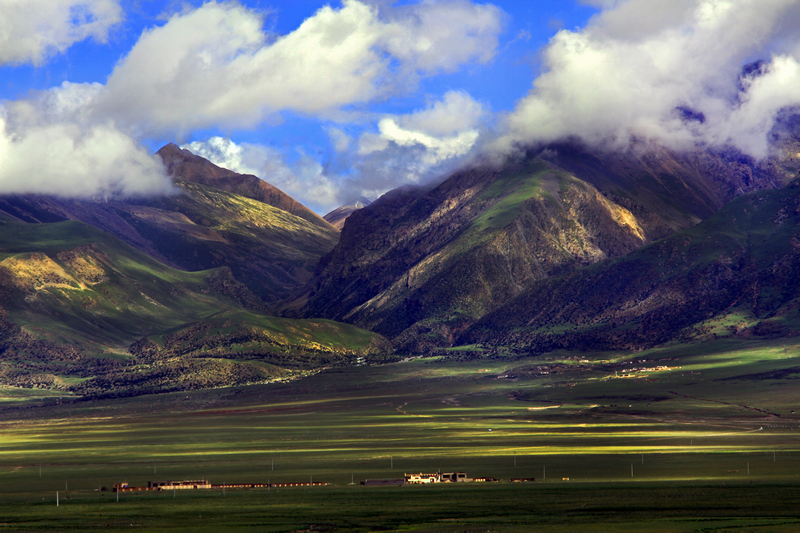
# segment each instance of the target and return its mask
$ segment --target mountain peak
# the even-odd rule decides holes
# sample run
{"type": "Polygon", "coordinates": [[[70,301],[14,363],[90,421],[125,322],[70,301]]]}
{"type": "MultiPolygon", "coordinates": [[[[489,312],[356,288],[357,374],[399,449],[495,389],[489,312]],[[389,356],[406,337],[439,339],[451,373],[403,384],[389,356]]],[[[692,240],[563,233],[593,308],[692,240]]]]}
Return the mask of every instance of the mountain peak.
{"type": "Polygon", "coordinates": [[[156,152],[162,159],[169,175],[176,179],[192,182],[248,197],[281,209],[315,224],[320,226],[331,227],[328,223],[309,209],[279,189],[256,176],[237,173],[219,166],[206,159],[178,146],[174,143],[169,143],[156,152]]]}
{"type": "Polygon", "coordinates": [[[323,218],[337,229],[341,231],[347,218],[353,213],[361,209],[370,203],[367,199],[363,201],[360,200],[353,203],[341,206],[323,216],[323,218]]]}

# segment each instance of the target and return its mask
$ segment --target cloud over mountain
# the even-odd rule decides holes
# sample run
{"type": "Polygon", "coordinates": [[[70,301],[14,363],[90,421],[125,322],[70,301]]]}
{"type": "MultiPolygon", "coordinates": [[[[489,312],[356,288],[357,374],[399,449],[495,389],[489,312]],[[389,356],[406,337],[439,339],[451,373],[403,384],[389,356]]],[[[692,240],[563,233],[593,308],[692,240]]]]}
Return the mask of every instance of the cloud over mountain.
{"type": "Polygon", "coordinates": [[[365,132],[354,142],[340,129],[332,127],[329,133],[333,138],[340,175],[301,151],[289,163],[284,153],[270,147],[251,143],[236,143],[230,139],[216,136],[204,141],[197,141],[181,146],[221,166],[242,173],[256,175],[288,193],[313,209],[323,212],[363,197],[374,198],[392,188],[405,184],[424,182],[463,162],[473,151],[488,113],[482,104],[463,91],[450,91],[440,100],[430,102],[425,108],[403,115],[387,115],[376,118],[376,131],[365,132]]]}
{"type": "Polygon", "coordinates": [[[241,174],[249,174],[257,176],[285,192],[313,210],[323,212],[339,205],[339,186],[327,174],[326,170],[318,161],[301,152],[293,163],[287,162],[284,154],[272,147],[249,143],[236,143],[228,138],[216,136],[204,141],[195,141],[181,147],[212,162],[217,165],[241,174]]]}
{"type": "Polygon", "coordinates": [[[780,109],[800,105],[800,0],[598,0],[590,2],[604,8],[583,30],[561,30],[551,40],[543,54],[545,72],[533,82],[533,88],[506,119],[504,134],[496,145],[507,151],[513,144],[553,140],[573,134],[589,142],[614,147],[626,147],[632,138],[650,138],[682,148],[696,143],[732,144],[758,158],[768,154],[767,136],[780,109]],[[743,66],[763,58],[763,67],[743,76],[743,66]]]}

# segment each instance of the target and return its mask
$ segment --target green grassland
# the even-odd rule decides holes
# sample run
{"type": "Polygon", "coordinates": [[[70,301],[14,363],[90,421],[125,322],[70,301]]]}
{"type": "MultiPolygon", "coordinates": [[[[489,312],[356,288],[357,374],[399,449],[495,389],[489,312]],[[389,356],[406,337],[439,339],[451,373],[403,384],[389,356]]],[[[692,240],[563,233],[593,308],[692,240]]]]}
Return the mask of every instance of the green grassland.
{"type": "Polygon", "coordinates": [[[484,357],[476,346],[447,358],[419,358],[391,364],[334,368],[291,382],[83,402],[37,398],[0,405],[0,529],[97,529],[194,530],[240,527],[256,531],[383,530],[422,531],[794,531],[800,525],[800,417],[794,413],[800,403],[800,343],[721,339],[714,342],[668,346],[637,353],[552,353],[533,358],[484,357]],[[328,487],[153,493],[112,493],[99,490],[121,480],[136,486],[155,480],[201,478],[217,483],[327,481],[328,487]],[[360,487],[359,480],[400,477],[405,472],[466,470],[470,475],[503,478],[502,483],[384,488],[360,487]],[[536,477],[537,483],[509,483],[511,477],[536,477]]]}
{"type": "Polygon", "coordinates": [[[54,389],[80,396],[139,394],[160,391],[215,387],[237,383],[257,383],[298,376],[325,366],[354,363],[360,357],[375,357],[388,351],[388,345],[382,337],[355,327],[324,320],[291,320],[266,315],[262,302],[224,268],[190,272],[169,268],[107,233],[73,220],[49,224],[0,223],[0,385],[0,401],[46,394],[41,390],[54,389]]]}
{"type": "Polygon", "coordinates": [[[158,324],[162,327],[174,327],[193,319],[212,314],[220,308],[220,295],[205,294],[210,271],[188,273],[166,267],[140,252],[136,251],[108,234],[79,222],[70,221],[52,224],[5,224],[0,227],[0,247],[14,252],[0,255],[4,269],[23,281],[7,285],[3,306],[13,313],[13,321],[37,337],[72,341],[112,348],[123,347],[158,324]]]}

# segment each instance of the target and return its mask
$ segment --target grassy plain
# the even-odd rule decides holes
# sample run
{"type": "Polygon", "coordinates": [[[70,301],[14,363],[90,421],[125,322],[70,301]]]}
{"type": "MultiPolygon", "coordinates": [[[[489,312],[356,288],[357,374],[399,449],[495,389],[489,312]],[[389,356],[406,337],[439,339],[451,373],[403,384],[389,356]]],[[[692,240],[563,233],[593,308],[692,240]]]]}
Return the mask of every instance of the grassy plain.
{"type": "Polygon", "coordinates": [[[679,345],[638,353],[555,353],[527,359],[418,359],[386,365],[336,368],[290,383],[217,389],[113,400],[60,403],[46,396],[20,400],[20,391],[0,390],[0,445],[0,530],[93,528],[102,529],[191,530],[243,527],[256,531],[385,530],[430,531],[797,531],[800,524],[800,417],[793,413],[800,403],[800,346],[782,342],[729,340],[695,345],[679,345]],[[143,486],[148,480],[204,478],[216,483],[328,481],[329,487],[120,494],[99,490],[120,481],[143,486]],[[470,475],[503,478],[504,483],[390,488],[360,487],[359,480],[401,477],[405,472],[466,470],[470,475]],[[511,477],[536,477],[537,483],[509,483],[511,477]]]}

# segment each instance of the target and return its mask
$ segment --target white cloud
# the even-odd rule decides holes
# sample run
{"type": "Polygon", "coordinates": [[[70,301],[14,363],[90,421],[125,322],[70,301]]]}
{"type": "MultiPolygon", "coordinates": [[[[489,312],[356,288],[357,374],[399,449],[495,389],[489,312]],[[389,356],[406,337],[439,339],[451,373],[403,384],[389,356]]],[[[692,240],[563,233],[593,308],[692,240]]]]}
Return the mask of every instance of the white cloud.
{"type": "Polygon", "coordinates": [[[425,148],[426,152],[419,162],[428,167],[445,160],[466,154],[475,144],[480,134],[477,130],[468,130],[455,135],[442,138],[438,138],[419,131],[410,130],[400,127],[394,119],[384,118],[378,125],[381,136],[387,140],[401,146],[410,146],[419,145],[425,148]]]}
{"type": "Polygon", "coordinates": [[[339,206],[339,186],[328,176],[320,163],[302,153],[293,164],[287,163],[284,156],[278,150],[266,146],[247,143],[238,144],[230,139],[216,136],[204,141],[197,141],[181,146],[195,154],[205,158],[217,165],[242,174],[253,174],[285,192],[311,209],[323,214],[339,206]]]}
{"type": "Polygon", "coordinates": [[[75,43],[91,38],[104,42],[111,27],[121,21],[123,12],[117,0],[1,0],[0,5],[0,64],[8,63],[12,64],[31,63],[38,65],[45,61],[51,55],[62,52],[75,43]]]}
{"type": "MultiPolygon", "coordinates": [[[[171,188],[157,160],[150,157],[136,141],[149,137],[183,137],[201,128],[235,129],[255,127],[285,110],[322,117],[351,112],[346,108],[414,90],[419,77],[453,71],[472,61],[486,62],[495,56],[503,15],[499,9],[465,0],[424,1],[410,5],[344,0],[340,8],[323,7],[288,35],[275,36],[265,32],[263,14],[233,1],[211,1],[170,16],[163,25],[145,31],[129,53],[120,60],[104,84],[66,84],[19,100],[0,103],[1,130],[0,192],[47,192],[79,196],[160,193],[171,188]]],[[[27,3],[0,0],[0,31],[0,62],[38,62],[84,38],[105,39],[110,26],[122,18],[118,0],[31,0],[27,3]],[[16,21],[24,28],[24,35],[2,25],[16,21]]],[[[451,93],[442,101],[413,116],[387,117],[380,129],[381,154],[370,153],[370,162],[385,158],[384,169],[410,156],[413,169],[399,179],[418,179],[432,168],[467,152],[478,136],[473,127],[481,106],[463,93],[451,93]]],[[[341,196],[367,182],[369,190],[388,189],[385,177],[376,181],[363,174],[351,178],[331,177],[321,164],[302,152],[288,159],[272,148],[212,141],[191,148],[233,170],[258,175],[313,208],[336,207],[341,196]]],[[[341,129],[330,127],[327,132],[343,160],[354,154],[353,139],[341,129]]]]}
{"type": "Polygon", "coordinates": [[[498,36],[503,28],[504,13],[492,4],[474,4],[467,0],[426,0],[419,4],[403,6],[384,10],[389,22],[381,32],[382,46],[393,56],[412,68],[423,72],[454,71],[463,64],[475,60],[485,63],[494,57],[498,44],[498,36]]]}
{"type": "Polygon", "coordinates": [[[437,137],[456,135],[467,130],[474,130],[486,117],[487,113],[483,105],[474,99],[466,91],[448,91],[440,101],[436,101],[425,109],[397,118],[398,125],[405,129],[419,131],[437,137]]]}
{"type": "Polygon", "coordinates": [[[596,3],[607,7],[581,31],[559,31],[544,52],[545,72],[533,82],[534,87],[505,122],[505,134],[496,145],[505,151],[517,142],[527,143],[553,140],[574,134],[591,143],[610,143],[625,147],[632,137],[653,138],[680,148],[696,142],[730,143],[755,156],[766,156],[768,134],[777,111],[783,107],[800,105],[800,91],[790,89],[799,86],[800,0],[620,0],[596,3]],[[768,61],[767,74],[747,84],[745,94],[738,94],[742,66],[759,57],[768,61]],[[690,109],[699,120],[687,120],[677,110],[690,109]]]}
{"type": "Polygon", "coordinates": [[[109,122],[90,122],[85,112],[103,88],[98,84],[73,84],[65,82],[62,86],[38,93],[28,100],[5,102],[0,108],[0,193],[35,193],[77,197],[137,196],[151,194],[166,194],[172,192],[172,186],[159,159],[151,155],[132,137],[116,128],[109,122]]]}
{"type": "MultiPolygon", "coordinates": [[[[486,115],[485,108],[464,91],[449,91],[443,98],[424,109],[408,115],[385,117],[378,122],[379,134],[367,133],[360,138],[359,154],[364,155],[377,151],[385,150],[391,143],[401,146],[419,146],[425,150],[417,153],[418,161],[411,166],[419,173],[444,161],[467,154],[475,145],[480,135],[478,128],[486,115]]],[[[413,181],[419,181],[418,175],[413,181]]]]}
{"type": "Polygon", "coordinates": [[[216,136],[204,141],[196,141],[181,146],[181,148],[186,149],[197,155],[206,159],[219,166],[238,173],[261,176],[264,162],[273,155],[271,151],[266,151],[258,146],[244,143],[238,144],[228,138],[216,136]]]}
{"type": "Polygon", "coordinates": [[[425,182],[454,170],[476,152],[484,122],[488,114],[482,105],[464,91],[450,91],[441,100],[433,102],[425,108],[410,114],[383,117],[378,123],[378,132],[366,132],[359,138],[357,151],[361,159],[354,165],[357,171],[356,176],[348,180],[341,196],[348,202],[363,197],[372,199],[399,185],[425,182]]]}
{"type": "Polygon", "coordinates": [[[93,126],[88,128],[68,123],[32,127],[22,133],[9,131],[4,121],[0,118],[0,193],[34,193],[76,197],[106,198],[120,196],[134,196],[169,193],[172,189],[161,162],[151,155],[130,137],[109,126],[93,126]]]}
{"type": "Polygon", "coordinates": [[[345,152],[350,148],[352,140],[348,134],[339,128],[333,127],[327,128],[327,132],[335,150],[340,153],[345,152]]]}
{"type": "Polygon", "coordinates": [[[210,2],[191,12],[174,16],[163,26],[145,32],[130,53],[116,66],[98,103],[98,112],[145,133],[182,134],[204,127],[238,128],[255,126],[273,114],[285,110],[318,115],[333,112],[345,106],[372,101],[392,93],[413,89],[413,77],[453,70],[473,60],[486,61],[495,55],[502,14],[497,8],[461,0],[431,2],[380,9],[356,0],[345,0],[340,10],[325,6],[293,32],[271,41],[262,30],[263,20],[258,13],[231,2],[210,2]]]}

